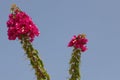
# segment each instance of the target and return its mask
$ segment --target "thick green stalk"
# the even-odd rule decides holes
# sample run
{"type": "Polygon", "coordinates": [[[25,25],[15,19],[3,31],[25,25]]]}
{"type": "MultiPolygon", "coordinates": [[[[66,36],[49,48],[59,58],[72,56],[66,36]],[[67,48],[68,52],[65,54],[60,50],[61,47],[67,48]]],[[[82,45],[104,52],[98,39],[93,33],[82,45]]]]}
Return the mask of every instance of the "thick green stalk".
{"type": "Polygon", "coordinates": [[[44,68],[44,65],[42,61],[38,55],[38,51],[35,49],[33,47],[31,43],[28,38],[24,38],[26,37],[22,38],[21,43],[26,54],[29,59],[32,66],[35,71],[35,74],[37,78],[37,80],[50,80],[49,74],[48,74],[44,68]]]}
{"type": "Polygon", "coordinates": [[[79,49],[74,49],[69,63],[70,65],[70,67],[69,72],[70,76],[69,80],[81,80],[80,77],[81,79],[80,72],[80,63],[81,53],[79,49]]]}

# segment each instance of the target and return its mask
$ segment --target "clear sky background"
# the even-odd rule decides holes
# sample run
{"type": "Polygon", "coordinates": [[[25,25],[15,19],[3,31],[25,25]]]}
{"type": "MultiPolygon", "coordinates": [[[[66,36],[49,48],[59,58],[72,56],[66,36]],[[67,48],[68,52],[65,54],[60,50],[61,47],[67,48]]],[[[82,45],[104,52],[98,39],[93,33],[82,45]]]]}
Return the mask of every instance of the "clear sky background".
{"type": "Polygon", "coordinates": [[[12,41],[8,40],[7,33],[7,29],[6,22],[8,19],[8,15],[10,14],[10,10],[11,4],[16,3],[22,11],[24,11],[32,18],[34,22],[38,27],[40,31],[41,32],[39,37],[36,37],[33,43],[34,47],[38,50],[39,50],[40,54],[39,54],[44,63],[45,67],[50,75],[51,76],[51,80],[67,80],[69,76],[68,72],[69,66],[69,62],[71,54],[73,48],[68,48],[67,45],[73,35],[78,35],[79,33],[83,33],[87,34],[87,38],[89,39],[88,45],[88,50],[82,54],[81,65],[81,73],[82,79],[80,80],[120,80],[120,0],[0,0],[0,80],[36,80],[34,73],[34,71],[31,67],[29,63],[29,61],[26,57],[19,41],[18,40],[12,41]]]}

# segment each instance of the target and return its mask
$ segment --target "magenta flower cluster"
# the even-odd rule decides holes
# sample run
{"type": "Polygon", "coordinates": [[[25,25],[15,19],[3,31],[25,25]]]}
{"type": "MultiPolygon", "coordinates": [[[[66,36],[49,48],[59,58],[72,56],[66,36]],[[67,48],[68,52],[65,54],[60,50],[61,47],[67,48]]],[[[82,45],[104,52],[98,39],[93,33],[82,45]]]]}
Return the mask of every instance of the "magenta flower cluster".
{"type": "Polygon", "coordinates": [[[9,16],[9,20],[7,22],[8,32],[8,36],[9,40],[15,40],[16,38],[21,39],[22,39],[22,36],[26,36],[29,37],[30,41],[32,42],[33,41],[35,36],[38,36],[40,32],[39,31],[37,27],[32,21],[32,20],[26,13],[19,10],[16,10],[16,12],[15,10],[13,14],[12,12],[9,16]]]}
{"type": "Polygon", "coordinates": [[[84,34],[79,34],[78,36],[74,35],[70,42],[69,41],[68,47],[74,47],[75,49],[79,49],[83,52],[87,50],[86,43],[87,45],[88,40],[86,39],[84,34]]]}

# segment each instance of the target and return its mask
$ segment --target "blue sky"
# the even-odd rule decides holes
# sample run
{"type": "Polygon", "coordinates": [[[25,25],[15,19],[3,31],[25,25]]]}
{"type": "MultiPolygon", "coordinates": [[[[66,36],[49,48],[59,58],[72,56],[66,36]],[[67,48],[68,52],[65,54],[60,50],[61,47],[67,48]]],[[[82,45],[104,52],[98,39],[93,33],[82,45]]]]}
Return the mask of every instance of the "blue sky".
{"type": "Polygon", "coordinates": [[[120,79],[119,74],[120,76],[120,62],[119,64],[120,58],[120,41],[120,36],[119,38],[120,30],[120,9],[119,11],[120,5],[119,6],[120,1],[118,0],[0,0],[0,53],[0,80],[36,80],[35,76],[34,75],[34,71],[31,67],[29,63],[29,61],[26,57],[19,41],[17,40],[13,41],[9,41],[7,35],[7,31],[6,22],[8,19],[8,14],[10,14],[10,8],[11,4],[15,3],[32,18],[34,22],[38,27],[40,31],[41,32],[39,37],[36,37],[34,43],[33,41],[33,45],[38,51],[39,49],[40,54],[39,54],[42,59],[47,70],[51,77],[51,80],[67,80],[69,76],[68,72],[70,56],[71,56],[72,48],[68,48],[67,45],[69,41],[74,34],[84,33],[86,34],[89,41],[87,47],[88,45],[88,50],[82,54],[81,65],[81,73],[82,79],[80,80],[118,80],[120,79]]]}

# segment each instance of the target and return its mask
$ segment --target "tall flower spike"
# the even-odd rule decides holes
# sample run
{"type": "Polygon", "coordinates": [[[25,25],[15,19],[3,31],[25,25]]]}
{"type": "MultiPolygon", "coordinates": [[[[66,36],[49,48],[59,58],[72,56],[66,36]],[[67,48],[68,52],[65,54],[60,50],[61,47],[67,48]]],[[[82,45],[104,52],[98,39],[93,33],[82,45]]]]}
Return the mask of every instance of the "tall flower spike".
{"type": "Polygon", "coordinates": [[[33,47],[31,42],[34,40],[35,36],[38,36],[39,35],[39,31],[36,25],[33,23],[31,18],[24,12],[19,9],[16,4],[13,4],[11,8],[11,12],[12,12],[9,16],[9,20],[7,22],[8,32],[8,36],[9,40],[15,40],[17,38],[19,39],[26,54],[29,59],[32,66],[35,71],[35,74],[37,78],[37,80],[50,80],[50,78],[47,72],[44,67],[44,65],[42,61],[38,55],[38,51],[33,47]]]}
{"type": "Polygon", "coordinates": [[[81,56],[81,52],[83,52],[87,50],[86,46],[85,45],[87,44],[88,40],[86,39],[86,35],[84,34],[79,34],[77,37],[75,34],[68,44],[68,47],[74,47],[71,57],[69,64],[70,64],[69,72],[70,76],[69,80],[81,80],[80,70],[81,56]]]}

